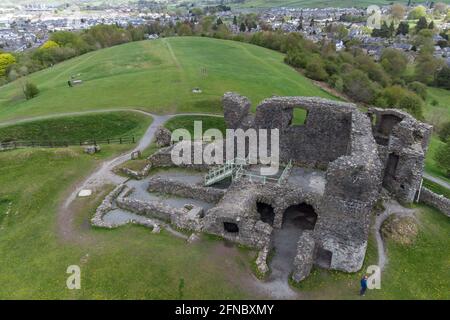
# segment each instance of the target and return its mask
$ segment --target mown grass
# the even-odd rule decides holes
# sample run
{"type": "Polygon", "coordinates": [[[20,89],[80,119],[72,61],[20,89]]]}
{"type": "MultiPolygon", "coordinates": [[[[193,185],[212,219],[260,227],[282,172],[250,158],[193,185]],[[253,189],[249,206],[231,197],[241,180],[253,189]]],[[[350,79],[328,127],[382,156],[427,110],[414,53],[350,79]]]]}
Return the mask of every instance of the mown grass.
{"type": "Polygon", "coordinates": [[[165,123],[166,128],[171,131],[178,129],[186,129],[190,134],[193,139],[194,137],[194,125],[196,121],[201,123],[201,134],[205,133],[206,130],[211,129],[218,129],[225,137],[226,129],[226,125],[223,117],[201,116],[190,115],[188,116],[177,116],[172,118],[165,123]]]}
{"type": "Polygon", "coordinates": [[[126,136],[139,136],[143,134],[151,122],[151,117],[134,112],[113,112],[109,113],[99,113],[84,115],[62,117],[26,122],[8,126],[0,127],[0,141],[15,141],[19,140],[40,141],[82,141],[90,139],[107,139],[126,136]]]}
{"type": "Polygon", "coordinates": [[[132,299],[175,299],[180,297],[180,279],[183,279],[182,297],[199,299],[208,298],[244,298],[249,297],[237,287],[227,281],[225,267],[222,263],[226,257],[214,258],[214,251],[217,241],[207,240],[190,246],[185,241],[164,232],[155,236],[145,227],[127,226],[114,230],[91,229],[88,222],[96,207],[102,199],[90,198],[76,199],[75,204],[79,209],[75,223],[76,234],[71,241],[63,240],[58,234],[58,208],[68,188],[106,158],[123,151],[130,146],[114,146],[110,145],[94,156],[85,155],[81,148],[17,150],[0,154],[0,209],[2,213],[0,225],[0,269],[0,299],[28,298],[39,299],[132,299]],[[70,290],[66,289],[67,267],[75,264],[81,267],[81,290],[70,290]],[[86,244],[77,240],[84,235],[91,239],[86,244]],[[11,209],[5,218],[5,210],[9,205],[11,209]]]}
{"type": "Polygon", "coordinates": [[[260,47],[239,42],[197,37],[176,37],[149,41],[135,42],[92,52],[56,65],[28,76],[29,80],[35,83],[41,91],[38,96],[30,100],[24,100],[19,80],[0,87],[0,120],[5,120],[68,112],[117,108],[137,108],[162,114],[184,112],[222,113],[221,98],[226,91],[234,91],[249,97],[254,105],[271,95],[291,95],[318,96],[328,98],[334,98],[283,62],[283,54],[260,47]],[[67,79],[73,74],[81,74],[82,85],[71,88],[67,86],[67,79]],[[200,87],[203,93],[193,93],[192,88],[200,87]]]}
{"type": "Polygon", "coordinates": [[[420,226],[419,234],[414,244],[410,246],[405,246],[388,241],[387,248],[389,263],[385,272],[382,278],[382,290],[371,290],[368,295],[374,298],[399,299],[450,299],[450,257],[448,248],[450,247],[450,221],[448,217],[434,209],[420,205],[417,215],[420,226]]]}

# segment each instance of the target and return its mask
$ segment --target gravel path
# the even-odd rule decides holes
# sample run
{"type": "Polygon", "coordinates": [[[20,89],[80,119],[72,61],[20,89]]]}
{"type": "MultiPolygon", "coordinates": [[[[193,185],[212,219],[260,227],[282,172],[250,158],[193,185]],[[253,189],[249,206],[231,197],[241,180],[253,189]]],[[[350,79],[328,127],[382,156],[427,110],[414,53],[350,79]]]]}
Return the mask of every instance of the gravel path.
{"type": "MultiPolygon", "coordinates": [[[[58,210],[58,218],[57,229],[63,240],[68,241],[76,240],[77,241],[87,241],[87,235],[74,228],[74,219],[77,212],[76,208],[72,204],[80,190],[87,189],[100,190],[100,188],[106,184],[112,184],[116,185],[125,182],[127,178],[114,174],[112,171],[115,167],[129,160],[133,151],[143,150],[150,145],[154,137],[157,128],[173,117],[190,115],[195,116],[204,116],[223,117],[222,115],[203,113],[184,113],[164,115],[157,115],[142,110],[130,108],[115,108],[113,109],[108,109],[72,112],[61,113],[27,118],[22,119],[8,120],[0,123],[0,127],[33,121],[71,116],[120,111],[136,112],[153,118],[153,121],[134,149],[124,153],[112,159],[102,162],[88,177],[81,180],[78,184],[68,191],[58,210]]],[[[168,228],[167,230],[175,235],[179,236],[177,231],[168,228]]]]}
{"type": "Polygon", "coordinates": [[[376,217],[375,222],[373,226],[375,232],[377,245],[378,257],[378,265],[382,271],[384,269],[388,261],[385,250],[384,242],[381,235],[381,227],[383,223],[390,215],[395,214],[401,216],[414,216],[414,210],[406,208],[400,205],[397,201],[393,200],[388,200],[390,201],[385,202],[385,211],[376,217]]]}

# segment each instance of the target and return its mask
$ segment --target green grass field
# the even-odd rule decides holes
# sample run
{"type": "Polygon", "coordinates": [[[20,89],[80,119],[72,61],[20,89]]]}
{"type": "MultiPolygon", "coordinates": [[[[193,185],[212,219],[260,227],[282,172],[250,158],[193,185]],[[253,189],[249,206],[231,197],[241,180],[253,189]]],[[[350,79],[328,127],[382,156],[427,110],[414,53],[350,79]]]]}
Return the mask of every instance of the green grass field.
{"type": "Polygon", "coordinates": [[[198,112],[221,113],[221,98],[226,91],[235,91],[249,97],[255,105],[263,99],[273,95],[295,95],[331,97],[328,93],[317,87],[292,68],[283,63],[283,55],[277,52],[245,43],[197,37],[175,37],[151,41],[134,42],[89,53],[56,65],[48,69],[32,74],[28,78],[38,86],[41,92],[38,96],[28,101],[24,99],[19,81],[0,87],[0,121],[34,116],[86,110],[120,108],[137,108],[157,113],[198,112]],[[71,88],[67,86],[67,81],[72,74],[80,74],[84,84],[71,88]],[[200,87],[203,93],[192,93],[194,87],[200,87]]]}
{"type": "MultiPolygon", "coordinates": [[[[76,213],[73,225],[75,236],[69,241],[62,238],[58,216],[59,206],[73,186],[103,161],[129,149],[132,145],[105,145],[100,153],[91,156],[84,154],[81,147],[58,149],[24,149],[0,153],[0,299],[26,298],[41,299],[225,299],[258,298],[254,292],[250,292],[238,280],[250,276],[251,264],[255,257],[251,251],[225,247],[222,241],[207,237],[198,244],[190,245],[164,231],[160,234],[152,234],[149,229],[137,226],[126,226],[111,231],[90,227],[89,219],[111,186],[89,198],[75,200],[76,213]],[[82,272],[82,290],[66,289],[67,266],[80,265],[82,272]]],[[[132,43],[87,54],[31,75],[30,79],[39,85],[42,94],[28,102],[21,97],[19,82],[0,87],[0,121],[80,111],[122,108],[137,108],[157,113],[198,112],[221,113],[220,99],[224,92],[233,90],[250,97],[254,104],[273,94],[331,97],[284,63],[282,54],[247,44],[203,38],[171,38],[162,40],[132,43]],[[84,84],[70,89],[66,84],[67,78],[73,73],[81,73],[84,84]],[[194,95],[191,91],[195,87],[200,87],[204,93],[194,95]]],[[[450,224],[448,218],[432,209],[420,207],[421,234],[415,245],[407,248],[388,243],[388,254],[391,260],[382,281],[382,290],[368,293],[367,298],[431,298],[448,299],[448,253],[450,224]]],[[[128,112],[110,112],[35,121],[0,128],[0,137],[16,138],[60,136],[84,138],[90,135],[141,135],[152,119],[139,114],[128,112]]],[[[300,286],[310,298],[357,298],[358,282],[362,271],[353,275],[317,270],[300,286]]],[[[192,131],[193,120],[203,120],[204,129],[213,127],[224,129],[223,117],[181,116],[170,120],[166,125],[169,129],[184,127],[192,131]]],[[[365,265],[374,263],[377,258],[373,238],[369,243],[365,265]]],[[[156,150],[153,144],[144,153],[156,150]]],[[[427,160],[427,169],[436,167],[427,160]]],[[[295,118],[300,121],[304,117],[300,114],[295,118]]]]}
{"type": "MultiPolygon", "coordinates": [[[[222,242],[205,240],[198,245],[187,246],[186,242],[165,232],[157,235],[151,233],[149,229],[142,227],[128,226],[113,230],[91,229],[88,220],[102,198],[81,199],[75,200],[79,211],[75,223],[77,233],[86,235],[91,240],[87,243],[78,242],[76,238],[68,242],[58,237],[57,207],[71,185],[89,172],[100,161],[125,150],[128,146],[105,146],[95,157],[83,154],[82,148],[54,149],[26,149],[0,153],[0,249],[2,253],[0,260],[0,299],[29,298],[73,299],[78,298],[130,299],[225,298],[250,298],[227,280],[223,257],[217,258],[214,248],[222,242]],[[66,289],[67,267],[72,264],[81,265],[82,290],[70,290],[66,289]]],[[[237,259],[246,265],[246,255],[228,258],[235,265],[237,259]]]]}
{"type": "Polygon", "coordinates": [[[92,139],[109,139],[127,136],[139,136],[143,134],[151,122],[151,118],[135,112],[113,112],[109,113],[98,113],[85,115],[62,117],[25,122],[9,126],[0,127],[0,141],[15,141],[19,140],[38,141],[82,141],[92,139]]]}
{"type": "MultiPolygon", "coordinates": [[[[93,198],[75,200],[78,211],[74,224],[77,234],[73,241],[62,240],[58,232],[57,209],[69,187],[101,161],[119,152],[123,152],[127,146],[105,146],[101,152],[95,156],[84,155],[81,148],[17,150],[0,154],[0,248],[2,255],[0,262],[1,298],[108,299],[207,299],[227,299],[256,298],[255,293],[249,292],[236,281],[230,280],[249,276],[253,256],[247,251],[223,247],[222,241],[207,237],[200,243],[192,245],[165,232],[153,234],[147,228],[136,226],[127,226],[112,230],[92,229],[88,221],[105,193],[93,198]],[[66,289],[67,267],[72,264],[81,265],[82,290],[70,290],[66,289]],[[78,234],[87,239],[84,243],[77,240],[78,234]]],[[[392,244],[387,245],[390,263],[382,279],[382,290],[369,292],[366,298],[398,298],[431,298],[448,299],[448,254],[450,224],[448,218],[434,210],[423,207],[419,216],[421,228],[420,237],[414,246],[405,248],[392,244]]],[[[316,270],[300,287],[306,296],[312,298],[342,298],[357,299],[358,281],[362,271],[354,274],[316,270]]],[[[370,241],[365,265],[371,264],[377,260],[374,241],[370,241]]]]}
{"type": "Polygon", "coordinates": [[[199,116],[178,116],[173,118],[166,122],[165,127],[171,131],[175,130],[180,128],[188,130],[192,138],[194,137],[194,121],[201,121],[202,125],[202,129],[203,133],[209,129],[219,129],[224,136],[226,132],[226,125],[223,117],[199,116]]]}

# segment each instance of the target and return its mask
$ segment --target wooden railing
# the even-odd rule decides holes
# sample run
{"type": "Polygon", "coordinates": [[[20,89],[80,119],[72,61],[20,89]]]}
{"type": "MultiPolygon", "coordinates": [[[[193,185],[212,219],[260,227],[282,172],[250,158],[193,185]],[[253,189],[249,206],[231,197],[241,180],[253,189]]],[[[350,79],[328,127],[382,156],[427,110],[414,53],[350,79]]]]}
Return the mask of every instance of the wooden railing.
{"type": "Polygon", "coordinates": [[[127,144],[136,142],[134,136],[129,137],[109,138],[104,139],[100,139],[76,140],[29,140],[7,141],[0,141],[0,151],[15,150],[13,149],[22,148],[38,147],[45,148],[63,147],[74,146],[96,145],[101,144],[127,144]]]}

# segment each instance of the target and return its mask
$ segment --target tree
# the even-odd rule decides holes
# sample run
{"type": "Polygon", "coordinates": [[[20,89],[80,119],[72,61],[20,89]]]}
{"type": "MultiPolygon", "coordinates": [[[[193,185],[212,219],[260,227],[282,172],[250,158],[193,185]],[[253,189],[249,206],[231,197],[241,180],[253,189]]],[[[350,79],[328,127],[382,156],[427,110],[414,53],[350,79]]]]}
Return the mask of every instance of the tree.
{"type": "Polygon", "coordinates": [[[202,8],[196,7],[194,8],[192,8],[191,11],[192,14],[197,17],[201,16],[203,13],[203,12],[202,8]]]}
{"type": "Polygon", "coordinates": [[[399,23],[396,34],[399,35],[405,35],[409,33],[409,24],[407,22],[403,22],[403,21],[399,23]]]}
{"type": "Polygon", "coordinates": [[[233,25],[237,26],[238,22],[237,24],[237,18],[235,15],[233,18],[233,25]]]}
{"type": "Polygon", "coordinates": [[[395,28],[394,23],[392,20],[391,23],[389,27],[389,37],[393,37],[395,34],[395,28]]]}
{"type": "Polygon", "coordinates": [[[376,92],[376,88],[372,82],[365,73],[359,70],[354,70],[348,74],[344,76],[343,81],[344,79],[344,92],[356,101],[361,102],[368,103],[372,101],[374,97],[376,92]]]}
{"type": "Polygon", "coordinates": [[[434,12],[438,14],[445,14],[447,11],[447,4],[440,2],[439,2],[435,4],[434,8],[434,12]]]}
{"type": "Polygon", "coordinates": [[[405,110],[418,119],[423,119],[423,106],[424,104],[422,99],[414,93],[410,92],[407,94],[400,99],[398,106],[401,109],[405,110]]]}
{"type": "Polygon", "coordinates": [[[1,77],[6,75],[6,71],[8,67],[16,62],[16,61],[15,57],[12,54],[8,53],[0,53],[0,77],[1,77]]]}
{"type": "Polygon", "coordinates": [[[450,68],[446,66],[445,66],[440,69],[436,76],[436,85],[439,87],[446,88],[444,89],[450,90],[450,68]]]}
{"type": "Polygon", "coordinates": [[[415,20],[426,16],[426,8],[423,6],[420,5],[411,10],[408,16],[408,19],[411,20],[415,20]]]}
{"type": "Polygon", "coordinates": [[[39,90],[35,84],[31,82],[27,81],[23,86],[23,92],[27,100],[31,99],[38,95],[39,91],[39,90]]]}
{"type": "Polygon", "coordinates": [[[43,49],[58,48],[59,46],[60,45],[56,42],[52,40],[49,40],[45,42],[40,48],[41,49],[43,49]]]}
{"type": "Polygon", "coordinates": [[[405,72],[407,67],[408,61],[407,57],[400,51],[395,49],[388,48],[383,51],[381,57],[381,64],[384,69],[394,78],[401,77],[405,72]]]}
{"type": "Polygon", "coordinates": [[[322,61],[318,58],[313,58],[308,63],[306,69],[306,76],[312,79],[322,81],[326,80],[328,77],[328,75],[324,68],[322,61]]]}
{"type": "Polygon", "coordinates": [[[366,73],[371,80],[377,82],[384,87],[390,84],[390,79],[381,65],[375,62],[372,57],[364,54],[361,54],[354,58],[358,68],[366,73]]]}
{"type": "Polygon", "coordinates": [[[180,36],[188,36],[192,35],[192,31],[191,26],[187,23],[182,23],[179,27],[177,33],[180,36]]]}
{"type": "Polygon", "coordinates": [[[416,80],[428,85],[430,85],[434,83],[437,74],[441,69],[443,65],[443,60],[434,58],[431,54],[427,52],[422,52],[416,59],[416,63],[414,75],[416,80]]]}
{"type": "Polygon", "coordinates": [[[447,140],[446,143],[441,144],[437,149],[434,158],[437,164],[441,169],[445,171],[446,175],[450,177],[450,140],[447,140]]]}
{"type": "Polygon", "coordinates": [[[246,27],[244,23],[242,22],[239,29],[241,33],[242,32],[245,32],[246,31],[246,27]]]}
{"type": "Polygon", "coordinates": [[[393,4],[391,7],[391,14],[394,19],[398,20],[402,20],[405,15],[406,11],[406,8],[401,4],[393,4]]]}
{"type": "Polygon", "coordinates": [[[393,30],[387,25],[386,21],[383,21],[383,22],[380,29],[373,29],[372,34],[373,37],[376,37],[389,38],[392,36],[395,29],[393,30]]]}
{"type": "Polygon", "coordinates": [[[420,17],[416,25],[415,29],[417,33],[422,30],[424,29],[428,29],[428,23],[426,17],[420,17]]]}
{"type": "Polygon", "coordinates": [[[413,81],[415,82],[411,82],[408,86],[408,89],[420,96],[424,101],[427,99],[427,86],[417,81],[413,81]]]}

